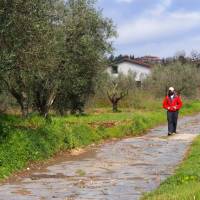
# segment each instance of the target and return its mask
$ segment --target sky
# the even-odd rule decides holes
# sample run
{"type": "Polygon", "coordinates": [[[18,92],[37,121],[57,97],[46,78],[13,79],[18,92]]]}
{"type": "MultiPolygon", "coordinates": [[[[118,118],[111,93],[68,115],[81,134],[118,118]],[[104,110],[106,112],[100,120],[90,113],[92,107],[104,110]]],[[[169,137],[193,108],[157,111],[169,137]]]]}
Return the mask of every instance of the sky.
{"type": "Polygon", "coordinates": [[[200,0],[98,0],[98,7],[103,9],[103,15],[106,17],[112,18],[118,33],[118,38],[113,39],[115,51],[114,52],[115,55],[122,54],[140,56],[149,55],[163,57],[167,57],[174,56],[177,52],[185,50],[186,54],[190,55],[191,51],[195,50],[200,51],[200,0]]]}

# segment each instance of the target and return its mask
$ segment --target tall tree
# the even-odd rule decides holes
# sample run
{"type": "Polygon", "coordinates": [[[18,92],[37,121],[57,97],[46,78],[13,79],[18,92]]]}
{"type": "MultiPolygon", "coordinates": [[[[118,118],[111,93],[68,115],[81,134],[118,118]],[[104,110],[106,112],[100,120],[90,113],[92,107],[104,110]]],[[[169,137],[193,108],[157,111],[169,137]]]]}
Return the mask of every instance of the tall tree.
{"type": "Polygon", "coordinates": [[[28,115],[28,105],[30,102],[30,95],[32,92],[32,83],[36,83],[32,80],[37,79],[46,76],[46,72],[51,73],[54,71],[53,66],[58,66],[58,59],[56,59],[55,54],[56,39],[54,26],[58,24],[57,14],[56,16],[55,6],[58,1],[45,0],[41,1],[35,0],[4,0],[0,2],[0,54],[1,60],[0,62],[1,78],[9,91],[17,101],[21,107],[23,117],[28,115]]]}
{"type": "Polygon", "coordinates": [[[47,117],[50,108],[56,98],[57,92],[61,82],[61,75],[63,75],[63,63],[64,63],[63,59],[64,53],[63,55],[64,43],[64,24],[65,10],[65,6],[63,1],[55,0],[52,4],[47,4],[50,6],[46,15],[47,19],[45,26],[44,24],[45,31],[41,37],[41,47],[40,52],[42,56],[38,61],[34,68],[31,81],[33,102],[34,107],[39,111],[39,113],[45,117],[47,117]]]}
{"type": "Polygon", "coordinates": [[[111,20],[103,17],[101,11],[96,8],[96,1],[92,0],[68,0],[66,6],[65,36],[65,56],[64,54],[65,62],[64,66],[65,72],[62,81],[60,90],[60,94],[58,96],[56,104],[60,111],[62,106],[64,108],[70,108],[71,112],[74,113],[78,111],[81,112],[84,110],[84,106],[87,99],[90,94],[94,91],[94,87],[98,73],[104,70],[106,66],[107,59],[106,58],[107,55],[112,52],[112,43],[110,40],[116,33],[113,24],[111,20]],[[60,105],[60,102],[64,104],[60,105]],[[63,102],[62,99],[66,100],[63,102]]]}

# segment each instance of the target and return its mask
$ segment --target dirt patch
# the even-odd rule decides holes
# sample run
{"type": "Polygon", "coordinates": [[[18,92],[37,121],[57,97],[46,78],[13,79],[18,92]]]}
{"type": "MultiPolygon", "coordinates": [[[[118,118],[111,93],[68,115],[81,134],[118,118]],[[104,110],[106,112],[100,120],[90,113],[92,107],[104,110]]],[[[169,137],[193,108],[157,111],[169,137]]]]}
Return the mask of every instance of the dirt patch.
{"type": "Polygon", "coordinates": [[[69,176],[67,176],[62,173],[58,173],[54,175],[44,174],[33,174],[29,177],[33,180],[44,179],[53,179],[51,178],[58,179],[69,178],[69,176]]]}
{"type": "Polygon", "coordinates": [[[91,122],[87,124],[93,128],[100,128],[98,127],[106,128],[110,128],[118,125],[120,123],[117,121],[109,121],[105,122],[91,122]]]}
{"type": "Polygon", "coordinates": [[[24,196],[28,196],[32,194],[33,193],[28,190],[23,188],[22,189],[18,189],[18,190],[11,192],[17,194],[24,196]]]}
{"type": "Polygon", "coordinates": [[[89,122],[88,125],[93,128],[98,128],[100,127],[105,128],[109,128],[125,124],[128,124],[132,121],[130,120],[123,120],[121,121],[103,121],[89,122]]]}

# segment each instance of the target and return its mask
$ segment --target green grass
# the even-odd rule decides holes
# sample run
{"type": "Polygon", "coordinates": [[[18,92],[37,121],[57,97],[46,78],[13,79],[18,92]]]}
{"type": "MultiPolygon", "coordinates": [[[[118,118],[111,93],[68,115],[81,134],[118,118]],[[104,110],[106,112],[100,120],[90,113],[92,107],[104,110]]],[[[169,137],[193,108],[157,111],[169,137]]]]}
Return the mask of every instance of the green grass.
{"type": "Polygon", "coordinates": [[[176,171],[175,175],[169,178],[161,184],[161,185],[158,189],[151,193],[145,195],[142,199],[145,200],[199,200],[200,198],[200,135],[194,142],[190,150],[189,154],[187,158],[176,171]]]}
{"type": "MultiPolygon", "coordinates": [[[[146,108],[142,110],[128,110],[118,113],[105,112],[96,114],[95,113],[82,116],[71,116],[61,117],[53,116],[50,120],[46,120],[40,117],[33,115],[27,119],[23,120],[20,117],[11,115],[0,115],[0,179],[4,179],[13,173],[27,166],[29,162],[47,159],[60,150],[68,150],[76,148],[82,148],[93,143],[99,143],[106,139],[117,138],[122,138],[126,136],[136,136],[145,133],[148,129],[153,127],[166,121],[166,117],[165,113],[161,107],[160,101],[153,104],[155,105],[148,109],[146,108]]],[[[195,101],[186,104],[182,110],[181,115],[189,114],[200,111],[200,102],[195,101]]]]}

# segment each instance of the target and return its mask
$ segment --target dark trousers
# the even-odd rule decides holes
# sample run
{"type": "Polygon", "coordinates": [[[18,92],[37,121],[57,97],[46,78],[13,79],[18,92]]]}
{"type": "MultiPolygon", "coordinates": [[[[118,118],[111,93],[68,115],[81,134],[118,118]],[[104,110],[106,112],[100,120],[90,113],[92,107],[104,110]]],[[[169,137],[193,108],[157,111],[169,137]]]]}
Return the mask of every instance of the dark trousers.
{"type": "Polygon", "coordinates": [[[167,115],[168,125],[168,132],[171,133],[176,133],[177,124],[178,116],[178,111],[173,112],[169,111],[167,111],[167,115]]]}

